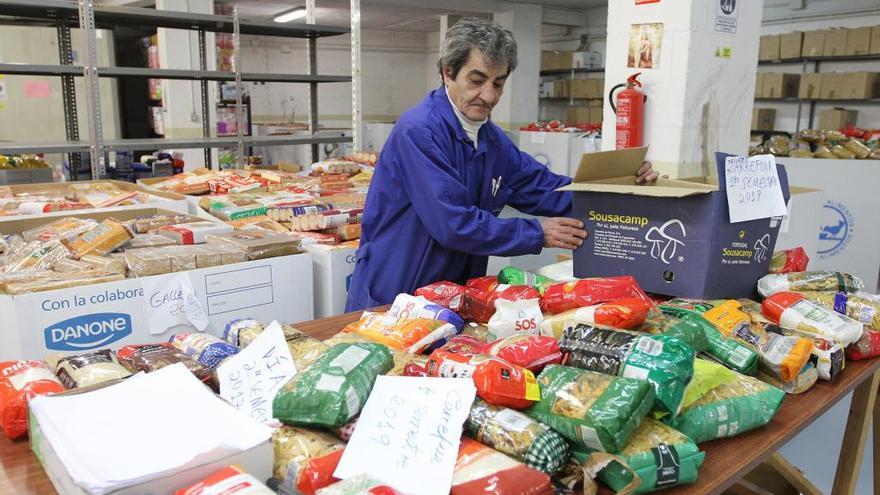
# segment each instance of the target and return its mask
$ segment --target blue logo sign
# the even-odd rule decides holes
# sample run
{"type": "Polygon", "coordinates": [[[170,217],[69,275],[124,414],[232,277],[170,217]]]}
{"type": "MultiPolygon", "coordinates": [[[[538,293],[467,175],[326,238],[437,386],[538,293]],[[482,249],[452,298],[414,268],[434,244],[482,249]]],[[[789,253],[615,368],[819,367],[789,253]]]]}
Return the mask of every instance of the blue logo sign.
{"type": "Polygon", "coordinates": [[[855,223],[852,215],[846,206],[839,202],[829,200],[824,206],[823,213],[825,214],[823,221],[820,225],[818,253],[823,260],[839,254],[848,246],[852,239],[854,231],[855,223]]]}
{"type": "Polygon", "coordinates": [[[55,323],[44,329],[46,349],[62,351],[74,351],[92,349],[104,346],[124,338],[132,333],[132,324],[130,315],[121,313],[96,313],[79,316],[55,323]]]}

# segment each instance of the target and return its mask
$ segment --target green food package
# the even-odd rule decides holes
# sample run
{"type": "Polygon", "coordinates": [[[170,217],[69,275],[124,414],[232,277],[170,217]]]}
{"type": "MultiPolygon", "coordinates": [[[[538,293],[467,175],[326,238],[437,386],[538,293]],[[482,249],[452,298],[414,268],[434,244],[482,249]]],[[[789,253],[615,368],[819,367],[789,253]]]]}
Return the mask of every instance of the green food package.
{"type": "Polygon", "coordinates": [[[782,403],[785,393],[777,388],[750,376],[735,374],[732,380],[725,382],[704,394],[691,404],[683,407],[679,416],[663,418],[665,422],[698,443],[720,438],[730,437],[763,426],[771,420],[782,403]]]}
{"type": "MultiPolygon", "coordinates": [[[[707,303],[695,304],[691,310],[682,304],[670,305],[665,303],[659,306],[664,314],[674,316],[698,325],[702,328],[709,343],[709,348],[707,352],[710,356],[723,364],[736,371],[748,375],[754,375],[757,371],[759,360],[757,351],[733,339],[725,337],[717,328],[701,316],[702,312],[712,308],[711,304],[707,303]]],[[[673,300],[669,303],[675,303],[681,300],[673,300]]]]}
{"type": "Polygon", "coordinates": [[[544,276],[515,267],[509,266],[499,270],[498,277],[498,284],[519,285],[525,285],[533,287],[543,294],[546,287],[557,282],[544,276]]]}
{"type": "Polygon", "coordinates": [[[367,400],[377,376],[390,370],[394,364],[392,354],[385,345],[372,343],[345,343],[335,345],[325,352],[308,368],[300,372],[278,392],[273,402],[273,416],[285,424],[330,427],[340,426],[358,414],[367,400]]]}
{"type": "MultiPolygon", "coordinates": [[[[705,455],[691,439],[674,429],[654,419],[646,418],[632,435],[629,441],[619,454],[599,471],[598,477],[616,492],[620,492],[634,480],[634,474],[640,479],[632,494],[646,493],[669,487],[696,482],[699,468],[705,459],[705,455]]],[[[600,460],[595,456],[591,456],[592,452],[576,449],[573,456],[588,467],[600,460]]]]}
{"type": "Polygon", "coordinates": [[[650,410],[654,401],[654,390],[647,381],[613,376],[560,365],[548,365],[537,378],[541,391],[541,400],[526,411],[528,415],[549,426],[577,445],[590,449],[616,453],[625,445],[631,434],[650,410]]]}
{"type": "Polygon", "coordinates": [[[685,390],[693,375],[694,350],[679,338],[668,335],[649,336],[642,333],[601,327],[585,324],[567,325],[559,341],[559,346],[564,355],[564,363],[568,366],[616,376],[646,380],[652,385],[655,393],[655,408],[674,414],[678,413],[685,390]]]}
{"type": "Polygon", "coordinates": [[[698,353],[703,352],[708,350],[710,345],[703,329],[700,325],[688,319],[679,318],[656,311],[651,311],[643,324],[633,330],[649,333],[655,335],[663,334],[677,337],[685,342],[689,345],[698,353]]]}

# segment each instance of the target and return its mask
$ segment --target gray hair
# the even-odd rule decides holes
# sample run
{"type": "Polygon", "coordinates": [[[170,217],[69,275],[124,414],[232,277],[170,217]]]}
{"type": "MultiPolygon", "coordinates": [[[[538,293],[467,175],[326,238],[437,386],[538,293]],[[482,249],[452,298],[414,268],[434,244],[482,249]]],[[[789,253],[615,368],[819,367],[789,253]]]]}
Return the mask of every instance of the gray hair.
{"type": "Polygon", "coordinates": [[[461,19],[448,29],[440,51],[440,55],[437,65],[442,77],[444,67],[453,79],[467,61],[472,48],[477,48],[489,62],[495,65],[508,65],[508,74],[517,67],[517,47],[516,42],[511,31],[484,19],[471,17],[461,19]]]}

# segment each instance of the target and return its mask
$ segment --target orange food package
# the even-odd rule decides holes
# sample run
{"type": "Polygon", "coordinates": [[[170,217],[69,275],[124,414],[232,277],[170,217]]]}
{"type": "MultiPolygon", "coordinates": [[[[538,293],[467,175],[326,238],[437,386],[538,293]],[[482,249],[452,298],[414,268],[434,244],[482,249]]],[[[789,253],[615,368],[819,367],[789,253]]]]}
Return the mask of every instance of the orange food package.
{"type": "Polygon", "coordinates": [[[625,298],[637,298],[646,302],[651,308],[655,305],[632,276],[617,276],[619,277],[591,278],[559,283],[549,286],[545,291],[540,302],[542,311],[546,314],[555,314],[582,307],[592,306],[602,303],[625,298]]]}
{"type": "Polygon", "coordinates": [[[365,311],[359,320],[348,325],[344,328],[342,332],[355,333],[374,342],[385,345],[390,348],[416,354],[423,351],[436,341],[448,338],[457,333],[456,327],[444,321],[425,318],[399,319],[386,313],[376,313],[365,311]]]}
{"type": "Polygon", "coordinates": [[[510,457],[467,437],[462,437],[455,467],[450,495],[552,495],[554,491],[550,477],[544,473],[529,467],[515,460],[510,457]]]}
{"type": "Polygon", "coordinates": [[[63,392],[65,388],[45,362],[31,360],[29,361],[10,361],[0,362],[0,424],[8,438],[13,439],[23,436],[28,430],[28,401],[37,396],[63,392]]]}
{"type": "Polygon", "coordinates": [[[512,301],[517,301],[525,299],[540,299],[540,293],[533,287],[524,285],[510,285],[500,284],[496,282],[487,284],[481,283],[477,285],[466,287],[462,300],[460,311],[463,318],[487,324],[496,311],[495,300],[502,299],[512,301]],[[484,290],[485,285],[491,288],[488,290],[484,290]]]}

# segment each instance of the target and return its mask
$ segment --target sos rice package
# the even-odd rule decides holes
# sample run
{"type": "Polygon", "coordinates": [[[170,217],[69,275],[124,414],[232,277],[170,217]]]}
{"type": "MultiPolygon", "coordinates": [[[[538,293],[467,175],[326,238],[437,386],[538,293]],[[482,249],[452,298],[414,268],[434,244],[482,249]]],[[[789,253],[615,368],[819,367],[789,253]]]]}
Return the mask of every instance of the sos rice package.
{"type": "Polygon", "coordinates": [[[319,426],[329,428],[341,426],[360,412],[370,393],[377,376],[390,370],[394,364],[391,353],[383,344],[369,343],[336,344],[317,359],[311,366],[300,372],[280,390],[273,401],[273,416],[286,424],[319,426]]]}
{"type": "Polygon", "coordinates": [[[442,321],[451,324],[456,328],[456,332],[461,332],[464,325],[464,320],[456,313],[449,309],[433,303],[421,296],[414,296],[403,293],[397,296],[387,314],[401,319],[424,318],[442,321]]]}
{"type": "MultiPolygon", "coordinates": [[[[304,333],[290,325],[282,324],[281,327],[295,366],[297,370],[303,370],[312,363],[330,347],[326,344],[311,336],[304,333]]],[[[247,347],[256,337],[264,331],[265,325],[257,320],[249,318],[232,320],[226,324],[224,330],[224,339],[231,344],[241,348],[247,347]]]]}
{"type": "Polygon", "coordinates": [[[55,371],[56,376],[67,389],[90,386],[109,381],[128,377],[132,374],[117,361],[115,354],[107,348],[82,354],[62,357],[58,360],[55,371]]]}
{"type": "Polygon", "coordinates": [[[664,335],[651,336],[628,331],[579,324],[569,326],[564,332],[559,344],[564,356],[563,365],[610,375],[649,381],[654,390],[655,406],[660,410],[677,415],[686,387],[694,374],[693,365],[696,351],[676,337],[664,335]]]}
{"type": "Polygon", "coordinates": [[[527,466],[506,455],[467,437],[462,437],[455,467],[450,495],[554,495],[554,490],[550,478],[547,474],[527,466]]]}
{"type": "Polygon", "coordinates": [[[454,325],[441,320],[422,318],[403,319],[387,313],[377,313],[365,311],[359,320],[344,327],[343,332],[356,334],[375,342],[382,344],[390,348],[410,353],[420,353],[439,341],[444,341],[450,337],[456,335],[457,331],[454,325]]]}
{"type": "Polygon", "coordinates": [[[806,272],[799,272],[767,275],[758,280],[757,288],[762,297],[768,297],[779,292],[796,291],[824,291],[853,293],[863,289],[864,285],[860,279],[847,273],[827,271],[810,271],[806,272]]]}
{"type": "Polygon", "coordinates": [[[338,481],[333,475],[344,450],[345,444],[326,432],[284,425],[274,431],[272,437],[274,452],[273,477],[281,482],[278,487],[279,493],[314,495],[316,491],[338,481]]]}
{"type": "Polygon", "coordinates": [[[645,380],[617,377],[560,365],[549,365],[537,376],[542,399],[526,411],[528,415],[549,426],[571,441],[573,446],[612,453],[619,452],[627,442],[633,432],[650,410],[654,402],[654,392],[652,386],[645,380]]]}
{"type": "Polygon", "coordinates": [[[535,335],[539,333],[539,326],[543,320],[543,315],[539,306],[539,299],[524,299],[516,301],[511,301],[503,299],[498,299],[494,302],[496,310],[488,322],[489,335],[487,340],[494,341],[516,335],[535,335]]]}
{"type": "Polygon", "coordinates": [[[212,495],[220,493],[224,495],[272,495],[276,493],[256,478],[245,471],[240,466],[232,465],[216,471],[203,480],[189,487],[177,490],[174,495],[212,495]]]}
{"type": "Polygon", "coordinates": [[[510,286],[491,281],[495,277],[484,277],[479,279],[472,279],[462,296],[461,313],[464,318],[483,323],[488,323],[496,311],[495,302],[500,299],[511,301],[538,299],[540,295],[537,290],[532,287],[523,285],[510,286]]]}
{"type": "Polygon", "coordinates": [[[583,307],[593,306],[605,302],[626,298],[638,298],[653,306],[651,301],[632,276],[619,276],[616,277],[579,279],[575,281],[558,283],[547,287],[541,299],[541,309],[546,314],[556,314],[583,307]]]}
{"type": "Polygon", "coordinates": [[[860,292],[854,294],[813,291],[797,292],[806,299],[847,316],[875,330],[880,330],[880,296],[860,292]]]}
{"type": "Polygon", "coordinates": [[[631,329],[639,326],[644,322],[651,308],[650,304],[639,298],[624,298],[596,305],[570,310],[545,318],[541,325],[541,333],[558,338],[562,335],[564,328],[570,324],[592,324],[624,329],[631,329]]]}
{"type": "Polygon", "coordinates": [[[18,438],[26,434],[28,430],[28,403],[33,397],[63,392],[65,388],[46,363],[42,361],[30,360],[28,361],[10,361],[0,362],[0,426],[8,438],[13,439],[18,438]]]}
{"type": "Polygon", "coordinates": [[[414,293],[414,295],[423,297],[429,301],[452,310],[459,311],[463,295],[465,291],[465,287],[455,283],[446,281],[440,281],[418,289],[414,293]]]}
{"type": "Polygon", "coordinates": [[[782,327],[833,340],[839,343],[844,347],[858,340],[861,336],[864,326],[859,322],[823,306],[809,301],[801,295],[793,292],[778,292],[764,299],[761,307],[765,317],[782,327]]]}
{"type": "Polygon", "coordinates": [[[171,336],[169,342],[182,351],[188,356],[194,359],[204,366],[214,370],[222,361],[229,357],[238,353],[238,348],[210,334],[202,333],[182,333],[171,336]]]}
{"type": "Polygon", "coordinates": [[[116,357],[121,364],[133,373],[155,371],[176,363],[181,363],[202,382],[208,383],[212,377],[212,371],[189,357],[170,343],[165,342],[152,344],[128,345],[116,351],[116,357]]]}

